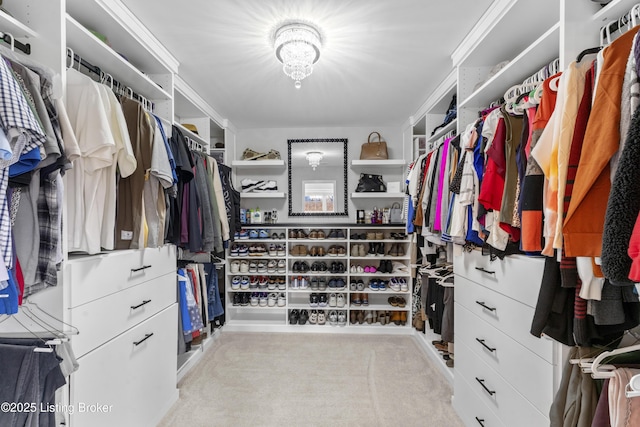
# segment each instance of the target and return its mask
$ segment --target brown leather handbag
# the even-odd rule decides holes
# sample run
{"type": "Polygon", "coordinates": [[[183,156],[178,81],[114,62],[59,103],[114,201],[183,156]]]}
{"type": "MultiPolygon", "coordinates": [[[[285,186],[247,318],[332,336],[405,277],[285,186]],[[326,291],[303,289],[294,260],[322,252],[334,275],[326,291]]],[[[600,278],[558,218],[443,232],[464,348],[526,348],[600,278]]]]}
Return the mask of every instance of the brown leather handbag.
{"type": "Polygon", "coordinates": [[[367,143],[362,144],[360,156],[360,160],[384,160],[388,159],[388,154],[386,141],[383,140],[381,136],[378,132],[373,132],[369,135],[367,143]],[[378,142],[372,142],[372,137],[374,134],[378,136],[378,142]]]}

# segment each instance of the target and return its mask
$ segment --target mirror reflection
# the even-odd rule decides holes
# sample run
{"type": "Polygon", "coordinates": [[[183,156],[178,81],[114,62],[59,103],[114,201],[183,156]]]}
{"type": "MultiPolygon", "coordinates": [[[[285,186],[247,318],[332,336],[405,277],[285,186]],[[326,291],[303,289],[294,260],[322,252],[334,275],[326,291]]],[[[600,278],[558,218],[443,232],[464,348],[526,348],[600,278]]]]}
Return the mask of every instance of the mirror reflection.
{"type": "Polygon", "coordinates": [[[288,140],[289,204],[289,216],[347,216],[347,139],[306,139],[304,140],[288,140]]]}

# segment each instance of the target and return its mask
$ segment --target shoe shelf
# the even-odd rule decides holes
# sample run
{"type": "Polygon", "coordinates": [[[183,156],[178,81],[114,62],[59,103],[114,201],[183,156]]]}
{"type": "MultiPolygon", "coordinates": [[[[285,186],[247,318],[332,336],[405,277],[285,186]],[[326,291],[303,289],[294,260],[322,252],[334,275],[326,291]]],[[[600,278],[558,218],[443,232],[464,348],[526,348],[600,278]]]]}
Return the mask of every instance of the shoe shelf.
{"type": "Polygon", "coordinates": [[[268,168],[279,168],[285,166],[285,160],[279,160],[273,159],[275,160],[234,160],[231,162],[231,166],[237,168],[249,169],[268,168]]]}
{"type": "Polygon", "coordinates": [[[381,331],[390,331],[382,333],[411,333],[411,325],[382,324],[378,321],[369,323],[365,319],[359,324],[358,317],[369,316],[370,321],[377,311],[389,312],[397,320],[411,311],[411,291],[375,290],[368,288],[369,280],[410,277],[410,255],[394,256],[386,253],[397,250],[405,254],[409,253],[409,241],[404,232],[404,226],[395,224],[375,225],[329,225],[324,227],[313,224],[254,224],[244,226],[247,230],[265,229],[269,235],[273,232],[284,233],[285,239],[237,239],[232,245],[262,245],[266,248],[272,244],[285,246],[286,255],[275,256],[264,253],[257,255],[229,256],[227,260],[229,267],[234,261],[253,262],[285,261],[287,272],[244,272],[228,273],[226,287],[227,326],[232,330],[274,331],[285,332],[294,330],[331,332],[340,330],[347,332],[357,329],[358,333],[377,333],[381,331]],[[231,280],[237,276],[257,277],[261,276],[286,278],[286,289],[231,289],[231,280]],[[286,306],[270,306],[233,305],[234,293],[245,295],[255,293],[286,294],[286,306]],[[366,266],[373,263],[377,267],[382,260],[406,265],[407,272],[385,273],[350,273],[350,266],[355,265],[366,266]],[[293,310],[325,312],[326,320],[324,325],[306,323],[305,325],[289,324],[289,316],[293,310]],[[310,305],[310,294],[325,294],[328,300],[332,294],[344,296],[344,307],[327,305],[323,307],[310,305]],[[308,252],[321,247],[327,252],[334,245],[345,249],[346,255],[294,255],[290,252],[299,245],[305,246],[308,252]],[[306,288],[291,288],[295,277],[304,277],[310,282],[316,277],[327,283],[325,289],[312,288],[310,283],[306,288]],[[364,250],[368,251],[372,245],[386,254],[375,256],[349,256],[355,244],[364,245],[364,250]],[[331,323],[329,317],[333,311],[347,315],[346,328],[324,328],[320,326],[346,326],[331,323]],[[368,295],[369,305],[351,306],[351,298],[355,293],[368,295]],[[327,235],[339,230],[345,238],[308,238],[309,233],[321,231],[327,235]],[[406,300],[406,307],[394,307],[386,301],[392,295],[401,296],[406,300]],[[350,283],[352,279],[364,281],[364,290],[350,290],[350,283]],[[343,279],[346,285],[339,289],[328,286],[330,279],[343,279]],[[293,271],[294,265],[304,261],[310,269],[305,272],[293,271]],[[330,265],[335,262],[343,264],[344,272],[332,273],[330,265]],[[310,271],[315,262],[325,263],[327,271],[310,271]],[[356,322],[350,322],[352,314],[356,322]]]}
{"type": "Polygon", "coordinates": [[[282,199],[286,198],[286,193],[282,192],[245,192],[241,194],[241,198],[248,199],[246,198],[259,199],[282,199]]]}

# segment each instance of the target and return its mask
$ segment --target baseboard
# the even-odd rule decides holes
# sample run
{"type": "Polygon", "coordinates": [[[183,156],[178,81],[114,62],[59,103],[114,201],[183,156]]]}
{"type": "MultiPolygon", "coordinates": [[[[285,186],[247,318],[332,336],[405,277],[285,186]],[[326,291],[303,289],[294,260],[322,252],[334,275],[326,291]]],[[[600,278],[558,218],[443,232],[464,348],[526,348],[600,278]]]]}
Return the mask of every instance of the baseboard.
{"type": "Polygon", "coordinates": [[[432,340],[440,339],[439,335],[435,334],[428,329],[427,334],[423,334],[422,332],[415,330],[413,336],[418,345],[433,362],[438,369],[443,375],[445,379],[449,382],[453,389],[454,383],[454,368],[450,368],[446,366],[446,363],[442,357],[436,349],[431,343],[432,340]]]}

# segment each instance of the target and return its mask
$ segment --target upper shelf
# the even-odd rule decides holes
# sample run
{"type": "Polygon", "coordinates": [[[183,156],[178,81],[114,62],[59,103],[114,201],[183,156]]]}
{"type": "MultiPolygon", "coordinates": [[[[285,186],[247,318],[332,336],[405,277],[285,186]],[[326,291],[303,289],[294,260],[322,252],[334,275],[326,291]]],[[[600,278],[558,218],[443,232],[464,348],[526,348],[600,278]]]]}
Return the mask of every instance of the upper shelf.
{"type": "Polygon", "coordinates": [[[199,135],[184,127],[182,124],[178,123],[174,123],[174,125],[180,129],[187,137],[199,143],[204,146],[208,146],[208,143],[199,135]]]}
{"type": "Polygon", "coordinates": [[[232,160],[232,166],[238,168],[248,169],[255,168],[273,168],[284,167],[285,163],[284,160],[232,160]]]}
{"type": "Polygon", "coordinates": [[[72,17],[68,13],[66,17],[67,39],[67,44],[75,53],[92,64],[101,68],[101,70],[112,75],[113,78],[130,87],[136,92],[151,100],[171,100],[172,96],[126,60],[122,56],[100,40],[72,17]]]}
{"type": "Polygon", "coordinates": [[[405,166],[406,164],[405,160],[401,159],[390,159],[386,160],[351,160],[351,167],[364,167],[368,166],[383,167],[392,167],[405,166]]]}
{"type": "Polygon", "coordinates": [[[24,24],[13,17],[2,11],[0,11],[0,31],[6,33],[10,33],[13,37],[17,39],[24,38],[35,38],[38,36],[36,32],[24,24]]]}
{"type": "Polygon", "coordinates": [[[405,193],[397,192],[398,193],[384,192],[355,192],[351,194],[351,198],[403,198],[405,195],[405,193]]]}
{"type": "Polygon", "coordinates": [[[608,4],[600,9],[593,16],[593,21],[598,22],[602,25],[604,25],[608,22],[616,20],[630,11],[633,6],[639,2],[636,0],[613,0],[608,4]]]}
{"type": "Polygon", "coordinates": [[[502,97],[510,85],[518,84],[558,57],[559,51],[560,23],[556,23],[552,27],[533,43],[516,57],[506,66],[465,99],[461,100],[459,104],[459,108],[470,107],[485,107],[491,102],[502,97]]]}
{"type": "Polygon", "coordinates": [[[452,130],[455,130],[457,127],[457,119],[455,119],[449,123],[427,139],[428,142],[431,142],[437,140],[452,130]]]}

